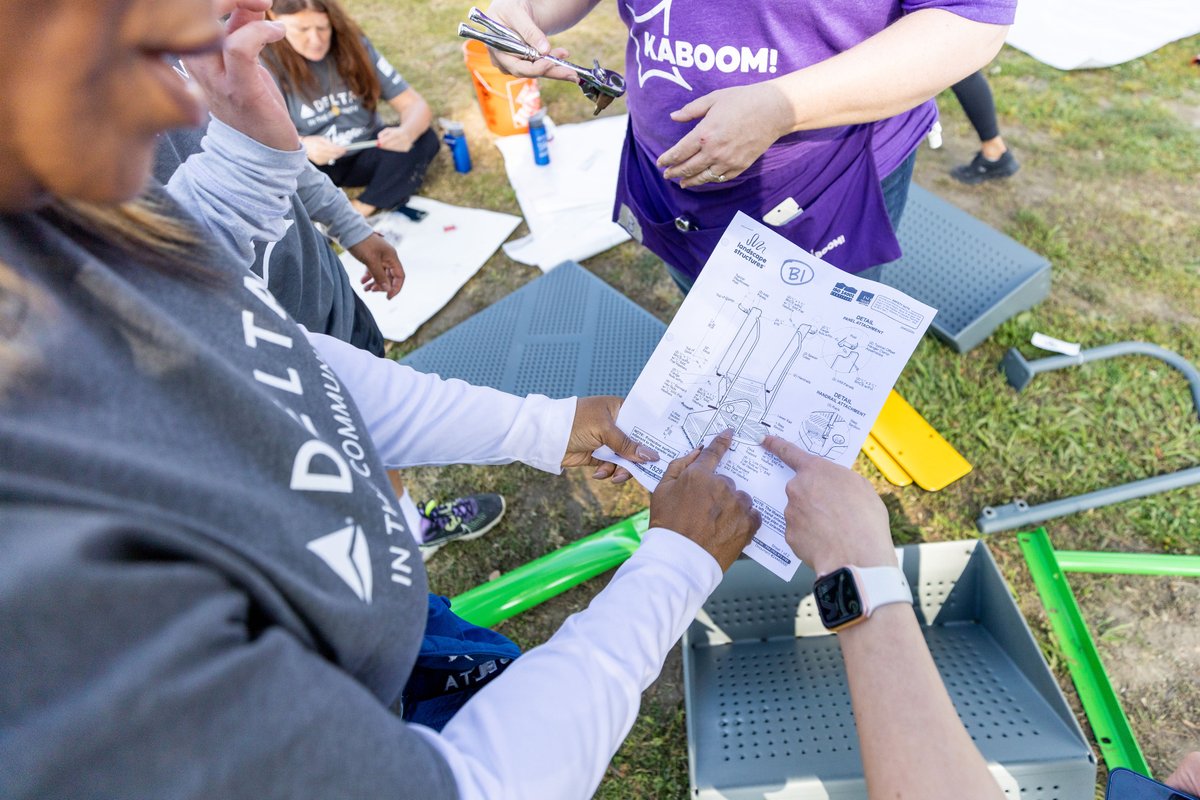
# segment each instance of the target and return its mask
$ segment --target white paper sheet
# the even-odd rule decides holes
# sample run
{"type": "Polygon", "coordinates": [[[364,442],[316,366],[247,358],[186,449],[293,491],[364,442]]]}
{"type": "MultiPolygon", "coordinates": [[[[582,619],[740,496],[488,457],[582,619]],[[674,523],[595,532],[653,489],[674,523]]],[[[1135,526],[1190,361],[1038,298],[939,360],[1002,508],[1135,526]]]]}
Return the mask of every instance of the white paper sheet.
{"type": "Polygon", "coordinates": [[[1112,66],[1140,57],[1178,39],[1200,33],[1200,3],[1196,0],[1053,0],[1021,0],[1007,38],[1008,44],[1055,68],[1066,70],[1112,66]]]}
{"type": "Polygon", "coordinates": [[[597,457],[624,465],[652,492],[669,462],[729,428],[735,429],[734,444],[717,469],[751,495],[764,523],[745,553],[785,580],[791,578],[799,563],[784,539],[785,484],[793,472],[759,445],[766,434],[778,435],[842,466],[852,465],[893,385],[936,312],[932,308],[888,286],[848,275],[805,251],[746,215],[738,212],[622,406],[617,425],[632,438],[657,450],[663,458],[655,464],[633,465],[604,448],[597,457]]]}
{"type": "Polygon", "coordinates": [[[525,134],[497,138],[496,143],[504,158],[506,170],[530,230],[530,235],[504,245],[505,253],[518,262],[537,266],[546,272],[566,260],[580,261],[628,240],[628,233],[611,221],[622,147],[628,116],[618,115],[575,124],[553,126],[553,140],[549,143],[550,163],[544,166],[534,164],[531,137],[525,134]]]}
{"type": "Polygon", "coordinates": [[[368,306],[385,338],[397,342],[405,341],[426,321],[447,304],[464,284],[475,274],[519,224],[520,218],[509,214],[455,206],[420,197],[412,197],[407,205],[428,213],[419,223],[395,212],[383,214],[373,221],[373,227],[395,246],[406,274],[404,286],[399,295],[389,301],[384,293],[363,291],[360,282],[366,268],[347,251],[340,258],[355,290],[368,306]]]}

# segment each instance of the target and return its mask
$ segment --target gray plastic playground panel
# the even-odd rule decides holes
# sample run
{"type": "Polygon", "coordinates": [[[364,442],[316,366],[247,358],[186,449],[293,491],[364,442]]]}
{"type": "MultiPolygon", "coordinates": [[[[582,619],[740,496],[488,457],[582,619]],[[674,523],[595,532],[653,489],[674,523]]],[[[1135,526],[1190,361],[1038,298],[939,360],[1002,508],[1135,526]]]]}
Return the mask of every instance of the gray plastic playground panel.
{"type": "MultiPolygon", "coordinates": [[[[811,593],[814,574],[803,565],[789,584],[775,580],[754,562],[736,562],[684,636],[683,651],[691,796],[700,800],[817,800],[863,800],[867,797],[845,671],[836,639],[821,628],[811,593]]],[[[1097,761],[985,545],[975,541],[915,545],[903,548],[904,565],[928,645],[961,719],[1009,796],[1026,800],[1093,800],[1097,761]]],[[[936,758],[937,742],[930,742],[930,757],[936,758]]]]}
{"type": "Polygon", "coordinates": [[[602,394],[627,395],[666,329],[664,324],[575,262],[565,262],[406,356],[403,361],[418,370],[518,394],[538,393],[556,398],[602,394]]]}
{"type": "Polygon", "coordinates": [[[881,269],[881,281],[939,310],[930,329],[958,352],[966,352],[981,343],[1003,322],[1047,297],[1052,279],[1049,261],[974,217],[920,187],[913,184],[898,234],[904,256],[881,269]]]}

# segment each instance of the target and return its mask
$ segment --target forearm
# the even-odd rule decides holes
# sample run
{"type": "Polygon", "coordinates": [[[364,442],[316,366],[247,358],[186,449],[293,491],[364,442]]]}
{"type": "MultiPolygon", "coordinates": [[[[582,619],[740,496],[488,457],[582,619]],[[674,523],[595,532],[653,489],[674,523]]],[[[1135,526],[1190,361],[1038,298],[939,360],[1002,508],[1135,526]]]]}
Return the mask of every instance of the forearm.
{"type": "Polygon", "coordinates": [[[336,375],[340,390],[354,399],[383,462],[390,468],[430,465],[469,464],[504,464],[519,461],[544,471],[559,473],[575,415],[575,399],[553,400],[540,396],[518,397],[503,392],[419,372],[390,360],[380,358],[331,337],[309,333],[309,340],[336,375]]]}
{"type": "Polygon", "coordinates": [[[286,219],[291,197],[296,191],[298,175],[305,166],[304,150],[282,151],[267,147],[213,118],[202,142],[203,151],[187,159],[173,175],[167,185],[167,190],[176,201],[196,217],[212,235],[237,253],[248,268],[254,261],[253,241],[278,241],[284,234],[290,221],[286,219]]]}
{"type": "Polygon", "coordinates": [[[876,35],[834,57],[773,80],[781,95],[782,133],[847,125],[884,119],[913,108],[990,62],[1002,45],[1008,26],[979,23],[940,9],[923,9],[901,18],[876,35]]]}
{"type": "Polygon", "coordinates": [[[374,232],[371,226],[359,212],[354,209],[347,197],[327,176],[308,163],[299,176],[297,192],[310,218],[327,226],[329,233],[345,248],[353,247],[364,240],[374,232]]]}
{"type": "Polygon", "coordinates": [[[986,764],[959,719],[922,636],[912,607],[902,603],[880,607],[869,619],[838,634],[846,667],[869,796],[873,798],[917,798],[921,800],[1002,798],[1002,792],[990,774],[986,764]],[[913,736],[912,731],[921,731],[921,737],[913,736]]]}
{"type": "Polygon", "coordinates": [[[426,100],[419,95],[401,108],[396,104],[392,105],[400,115],[400,122],[398,127],[408,135],[411,140],[415,141],[430,128],[433,116],[431,108],[426,100]]]}
{"type": "Polygon", "coordinates": [[[502,676],[472,699],[451,721],[440,735],[427,734],[444,756],[454,774],[462,800],[481,798],[583,798],[592,796],[610,759],[636,719],[642,691],[655,679],[668,652],[720,580],[721,573],[714,558],[691,541],[666,529],[651,529],[641,547],[586,609],[570,618],[547,643],[521,656],[502,676]]]}

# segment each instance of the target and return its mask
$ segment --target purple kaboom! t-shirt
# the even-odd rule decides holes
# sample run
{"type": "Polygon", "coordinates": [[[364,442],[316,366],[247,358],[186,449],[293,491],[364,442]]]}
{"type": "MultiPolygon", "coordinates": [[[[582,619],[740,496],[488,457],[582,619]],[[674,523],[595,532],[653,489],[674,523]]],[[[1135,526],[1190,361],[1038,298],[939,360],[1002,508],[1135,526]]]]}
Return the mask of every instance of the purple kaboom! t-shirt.
{"type": "Polygon", "coordinates": [[[738,209],[760,219],[783,198],[794,197],[805,212],[778,232],[815,253],[840,240],[847,246],[834,245],[824,257],[846,270],[856,271],[896,258],[899,254],[877,183],[906,159],[937,118],[933,100],[879,122],[788,134],[780,139],[741,175],[724,184],[709,184],[696,190],[684,190],[655,176],[654,161],[698,123],[673,123],[669,113],[717,89],[756,83],[811,66],[859,44],[907,13],[934,7],[983,23],[1010,24],[1016,0],[859,0],[754,0],[730,3],[690,2],[683,0],[620,0],[620,13],[630,32],[626,58],[627,97],[631,121],[615,215],[639,240],[684,272],[698,273],[708,238],[719,234],[738,209]],[[692,232],[673,232],[678,215],[696,221],[692,232]]]}

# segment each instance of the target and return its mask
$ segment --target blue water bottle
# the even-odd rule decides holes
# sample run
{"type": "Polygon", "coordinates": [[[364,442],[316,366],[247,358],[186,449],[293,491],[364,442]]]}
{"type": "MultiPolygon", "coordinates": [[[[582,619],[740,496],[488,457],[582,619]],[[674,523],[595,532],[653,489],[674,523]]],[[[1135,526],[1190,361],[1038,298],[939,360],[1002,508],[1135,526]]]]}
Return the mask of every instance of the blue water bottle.
{"type": "Polygon", "coordinates": [[[441,120],[442,125],[445,131],[443,139],[452,152],[456,171],[460,173],[468,173],[473,169],[467,141],[462,123],[448,120],[441,120]]]}
{"type": "Polygon", "coordinates": [[[550,161],[547,132],[545,122],[545,110],[539,110],[530,117],[528,125],[532,143],[535,164],[541,166],[548,165],[550,161]]]}

